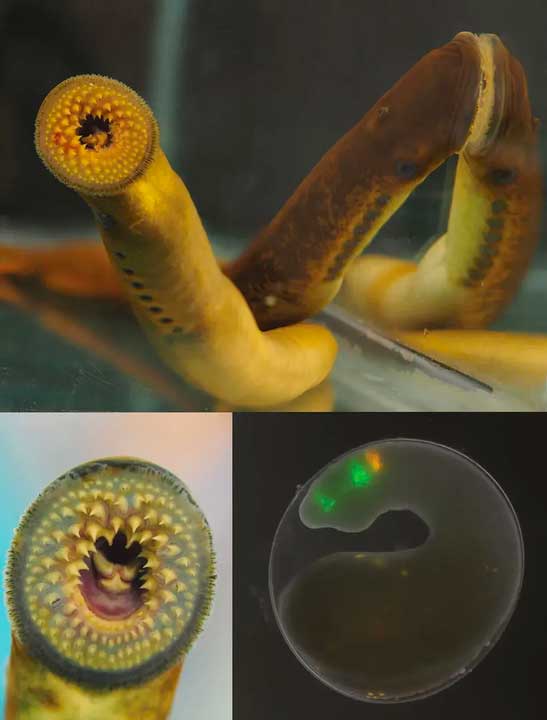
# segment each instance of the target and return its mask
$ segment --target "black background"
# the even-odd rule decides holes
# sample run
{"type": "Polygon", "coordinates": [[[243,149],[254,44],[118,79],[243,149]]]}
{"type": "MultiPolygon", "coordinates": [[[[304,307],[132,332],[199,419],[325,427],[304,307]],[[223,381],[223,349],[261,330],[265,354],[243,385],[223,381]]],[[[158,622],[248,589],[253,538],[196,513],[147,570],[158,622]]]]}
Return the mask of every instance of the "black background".
{"type": "Polygon", "coordinates": [[[544,717],[544,670],[547,658],[545,622],[547,595],[545,551],[547,547],[547,493],[545,439],[546,422],[543,415],[503,414],[374,414],[312,415],[240,414],[234,416],[234,551],[235,555],[234,656],[235,687],[234,706],[236,720],[286,720],[343,718],[347,720],[476,719],[526,720],[544,717]],[[336,456],[362,443],[391,437],[410,437],[440,442],[468,455],[486,469],[506,491],[518,515],[524,536],[526,560],[524,588],[515,614],[494,650],[464,680],[425,700],[393,705],[376,705],[350,700],[319,683],[294,657],[279,632],[271,608],[268,591],[268,561],[272,539],[282,515],[297,488],[336,456]]]}

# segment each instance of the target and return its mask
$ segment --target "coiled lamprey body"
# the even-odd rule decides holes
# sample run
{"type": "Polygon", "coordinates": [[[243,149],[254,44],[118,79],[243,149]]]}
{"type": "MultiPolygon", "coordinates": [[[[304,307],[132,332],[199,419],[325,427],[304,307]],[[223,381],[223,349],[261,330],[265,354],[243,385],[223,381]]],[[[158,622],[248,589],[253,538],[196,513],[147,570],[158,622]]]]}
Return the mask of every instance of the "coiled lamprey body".
{"type": "MultiPolygon", "coordinates": [[[[316,314],[342,290],[338,299],[374,324],[396,334],[405,330],[405,343],[424,345],[421,331],[428,329],[433,348],[443,347],[444,328],[461,330],[459,341],[465,343],[470,333],[491,323],[512,298],[526,270],[537,241],[542,187],[539,167],[536,122],[530,110],[525,73],[496,36],[460,33],[449,43],[425,56],[323,157],[268,226],[234,263],[218,265],[190,195],[159,147],[159,132],[151,111],[135,93],[118,82],[97,76],[81,76],[64,81],[47,96],[37,116],[36,142],[39,154],[58,179],[78,191],[93,209],[108,253],[123,283],[136,316],[167,364],[200,388],[235,406],[263,406],[287,402],[320,383],[330,372],[336,356],[336,340],[323,326],[301,322],[316,314]],[[416,263],[361,253],[377,232],[426,177],[454,153],[459,157],[447,230],[416,263]]],[[[516,336],[498,346],[507,365],[514,367],[529,355],[527,338],[516,336]]],[[[547,375],[547,339],[538,337],[530,361],[538,376],[547,375]]]]}

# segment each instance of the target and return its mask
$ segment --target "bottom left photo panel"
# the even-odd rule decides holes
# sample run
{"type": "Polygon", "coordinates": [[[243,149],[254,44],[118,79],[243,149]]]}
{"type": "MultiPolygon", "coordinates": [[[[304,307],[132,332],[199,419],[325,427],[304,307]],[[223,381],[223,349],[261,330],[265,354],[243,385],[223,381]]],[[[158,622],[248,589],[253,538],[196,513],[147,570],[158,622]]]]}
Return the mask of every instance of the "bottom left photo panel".
{"type": "Polygon", "coordinates": [[[12,414],[0,414],[0,557],[3,589],[0,614],[0,716],[9,720],[92,720],[111,717],[120,720],[211,720],[232,720],[232,416],[228,413],[202,414],[12,414]]]}

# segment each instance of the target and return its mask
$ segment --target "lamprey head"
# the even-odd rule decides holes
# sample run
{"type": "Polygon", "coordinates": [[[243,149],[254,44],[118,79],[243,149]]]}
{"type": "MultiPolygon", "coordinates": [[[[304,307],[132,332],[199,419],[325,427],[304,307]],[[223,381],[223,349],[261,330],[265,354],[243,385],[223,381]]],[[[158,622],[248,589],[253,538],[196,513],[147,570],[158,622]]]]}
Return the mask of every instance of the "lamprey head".
{"type": "Polygon", "coordinates": [[[141,460],[116,458],[87,463],[70,471],[48,486],[27,511],[18,527],[9,555],[6,585],[9,611],[15,636],[28,652],[54,672],[82,685],[104,688],[135,685],[166,670],[182,658],[197,635],[208,612],[214,586],[214,558],[208,523],[184,485],[166,470],[141,460]]]}
{"type": "Polygon", "coordinates": [[[36,120],[35,139],[37,152],[49,170],[63,183],[81,193],[91,196],[115,195],[144,172],[158,146],[159,130],[152,111],[136,93],[119,81],[96,75],[83,75],[70,78],[56,86],[47,96],[40,107],[36,120]]]}

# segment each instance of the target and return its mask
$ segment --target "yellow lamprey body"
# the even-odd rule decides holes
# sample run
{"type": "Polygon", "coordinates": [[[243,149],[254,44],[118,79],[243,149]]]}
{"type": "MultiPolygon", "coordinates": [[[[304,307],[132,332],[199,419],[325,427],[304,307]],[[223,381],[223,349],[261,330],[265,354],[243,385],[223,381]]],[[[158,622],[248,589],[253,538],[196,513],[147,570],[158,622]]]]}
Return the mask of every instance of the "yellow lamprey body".
{"type": "Polygon", "coordinates": [[[114,718],[118,720],[164,720],[168,717],[182,666],[182,662],[157,677],[136,687],[102,691],[81,688],[46,669],[43,665],[28,655],[14,637],[8,672],[8,695],[6,701],[6,720],[99,720],[114,718]]]}
{"type": "Polygon", "coordinates": [[[214,557],[208,523],[183,484],[164,469],[143,461],[129,458],[107,458],[76,467],[48,486],[24,515],[11,546],[6,581],[9,614],[14,634],[8,679],[8,718],[23,720],[65,719],[96,720],[105,717],[163,720],[168,716],[183,658],[197,636],[209,610],[214,584],[214,557]]]}
{"type": "Polygon", "coordinates": [[[437,330],[430,332],[395,332],[396,338],[407,345],[455,368],[466,373],[475,374],[489,382],[503,384],[533,393],[544,392],[547,386],[547,337],[533,334],[518,334],[479,330],[472,331],[448,330],[437,330]]]}
{"type": "Polygon", "coordinates": [[[45,100],[38,115],[36,137],[37,147],[45,163],[59,179],[78,190],[94,210],[109,254],[125,280],[132,306],[143,327],[166,363],[197,386],[232,405],[263,406],[289,401],[318,384],[329,374],[336,355],[336,344],[331,334],[319,325],[298,325],[266,333],[260,331],[247,304],[235,286],[220,270],[196,210],[182,180],[175,174],[157,143],[157,128],[151,112],[134,92],[116,81],[95,76],[83,76],[61,83],[45,100]],[[107,128],[111,140],[90,147],[79,140],[92,132],[92,121],[102,110],[91,102],[84,106],[77,100],[90,95],[111,109],[109,124],[101,123],[98,133],[107,128]],[[118,171],[119,147],[138,145],[140,140],[145,148],[140,155],[140,163],[118,171]],[[117,129],[116,112],[127,113],[129,107],[140,133],[126,139],[127,126],[117,129]],[[57,119],[79,107],[80,114],[71,114],[62,146],[58,146],[57,119]],[[109,173],[109,155],[112,151],[114,169],[109,173]],[[115,102],[118,97],[124,98],[118,112],[115,102]],[[140,131],[147,124],[149,132],[140,131]]]}
{"type": "Polygon", "coordinates": [[[277,404],[291,400],[322,381],[329,373],[336,355],[336,343],[328,331],[317,325],[296,325],[265,333],[259,330],[248,306],[235,286],[220,270],[194,206],[184,184],[171,169],[160,149],[144,175],[116,197],[86,198],[90,205],[100,212],[103,224],[101,235],[113,260],[126,280],[133,309],[144,329],[166,363],[197,386],[234,405],[257,406],[277,404]]]}

